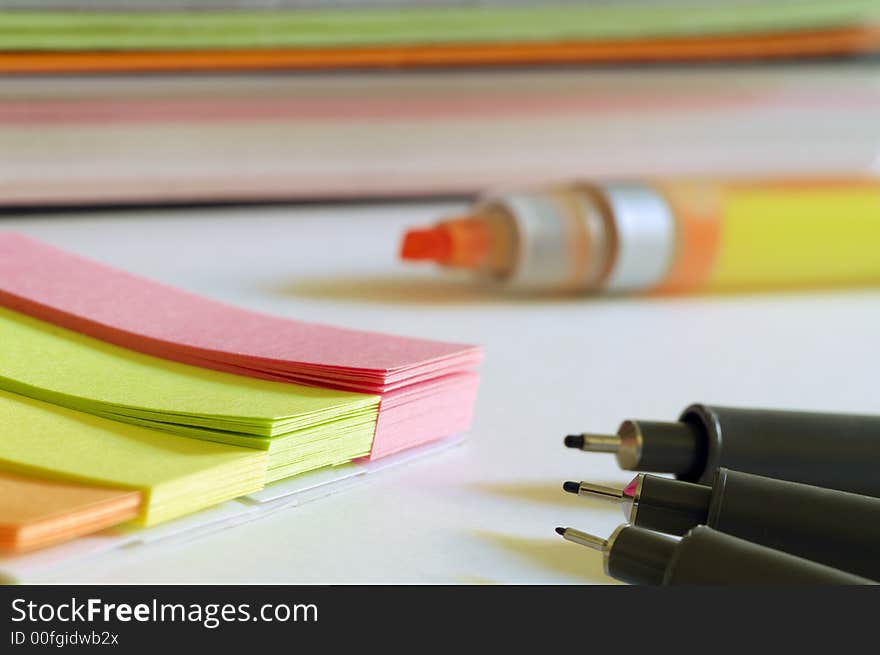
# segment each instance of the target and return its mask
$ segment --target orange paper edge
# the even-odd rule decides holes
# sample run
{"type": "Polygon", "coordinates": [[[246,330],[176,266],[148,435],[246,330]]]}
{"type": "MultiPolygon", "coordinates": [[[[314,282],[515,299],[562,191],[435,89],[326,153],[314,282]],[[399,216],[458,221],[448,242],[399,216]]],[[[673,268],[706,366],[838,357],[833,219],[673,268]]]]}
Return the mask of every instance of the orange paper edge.
{"type": "Polygon", "coordinates": [[[856,27],[749,35],[724,35],[608,41],[532,42],[325,48],[288,48],[221,50],[62,52],[0,52],[0,73],[51,73],[276,69],[319,69],[425,67],[483,65],[587,63],[694,60],[725,60],[843,55],[880,51],[880,27],[856,27]]]}

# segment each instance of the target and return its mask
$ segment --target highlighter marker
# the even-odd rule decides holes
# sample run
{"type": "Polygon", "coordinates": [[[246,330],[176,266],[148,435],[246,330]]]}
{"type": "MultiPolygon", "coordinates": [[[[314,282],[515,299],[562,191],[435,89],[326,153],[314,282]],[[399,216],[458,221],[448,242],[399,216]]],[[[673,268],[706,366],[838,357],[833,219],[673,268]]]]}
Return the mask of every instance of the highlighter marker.
{"type": "Polygon", "coordinates": [[[680,180],[641,182],[574,183],[551,188],[494,195],[478,201],[466,214],[444,220],[432,227],[409,230],[402,239],[402,259],[430,261],[452,269],[465,269],[516,288],[550,291],[640,292],[714,291],[824,285],[862,285],[880,282],[880,260],[875,249],[880,237],[880,180],[860,179],[737,181],[680,180]]]}
{"type": "Polygon", "coordinates": [[[679,540],[672,537],[629,525],[621,525],[606,540],[571,528],[556,528],[556,532],[567,540],[603,552],[605,573],[613,578],[632,584],[656,585],[805,584],[868,585],[877,583],[861,577],[722,533],[705,526],[694,527],[679,540]]]}
{"type": "Polygon", "coordinates": [[[770,477],[873,496],[880,496],[880,416],[871,416],[774,410],[731,408],[696,404],[687,408],[676,422],[629,420],[622,423],[616,435],[579,434],[566,436],[564,445],[586,451],[614,453],[621,468],[626,470],[673,474],[683,481],[711,484],[716,469],[723,467],[770,477]]]}
{"type": "Polygon", "coordinates": [[[717,471],[711,487],[647,474],[640,474],[622,490],[584,482],[565,482],[563,489],[571,493],[621,501],[628,522],[635,526],[668,534],[681,535],[702,524],[731,535],[875,580],[880,580],[880,558],[876,555],[880,542],[880,498],[866,496],[764,477],[722,468],[717,471]]]}

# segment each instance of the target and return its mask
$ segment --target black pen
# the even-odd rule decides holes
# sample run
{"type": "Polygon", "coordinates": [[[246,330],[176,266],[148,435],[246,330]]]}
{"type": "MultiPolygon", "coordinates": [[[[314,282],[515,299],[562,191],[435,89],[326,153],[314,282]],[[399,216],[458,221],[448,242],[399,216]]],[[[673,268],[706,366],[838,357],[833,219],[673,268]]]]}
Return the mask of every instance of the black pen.
{"type": "Polygon", "coordinates": [[[876,555],[880,544],[880,499],[760,476],[719,468],[710,487],[648,474],[639,474],[623,489],[583,482],[565,482],[564,491],[585,496],[621,501],[627,521],[636,526],[669,534],[681,535],[701,524],[744,539],[873,579],[880,579],[880,558],[876,555]]]}
{"type": "Polygon", "coordinates": [[[880,416],[868,416],[771,410],[726,408],[696,404],[687,408],[677,422],[625,421],[615,435],[585,433],[566,436],[564,445],[586,451],[615,453],[620,467],[627,470],[675,474],[679,480],[709,484],[719,466],[746,472],[873,496],[880,496],[880,416]]]}
{"type": "Polygon", "coordinates": [[[705,526],[699,526],[689,531],[679,540],[659,533],[624,524],[615,530],[607,540],[570,528],[556,528],[556,532],[567,540],[603,552],[605,572],[613,578],[633,584],[665,585],[730,584],[825,584],[854,585],[877,584],[868,579],[719,532],[705,526]]]}

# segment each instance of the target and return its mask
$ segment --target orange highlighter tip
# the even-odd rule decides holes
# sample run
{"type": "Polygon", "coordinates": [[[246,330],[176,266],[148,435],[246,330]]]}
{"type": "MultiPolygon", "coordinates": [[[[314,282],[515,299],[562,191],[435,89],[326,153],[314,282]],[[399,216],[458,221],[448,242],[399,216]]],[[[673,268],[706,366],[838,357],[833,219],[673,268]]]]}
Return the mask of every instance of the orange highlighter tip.
{"type": "Polygon", "coordinates": [[[438,226],[426,229],[413,229],[406,232],[403,239],[401,250],[401,259],[406,260],[426,260],[441,263],[447,261],[452,253],[452,242],[448,231],[442,227],[438,226]]]}

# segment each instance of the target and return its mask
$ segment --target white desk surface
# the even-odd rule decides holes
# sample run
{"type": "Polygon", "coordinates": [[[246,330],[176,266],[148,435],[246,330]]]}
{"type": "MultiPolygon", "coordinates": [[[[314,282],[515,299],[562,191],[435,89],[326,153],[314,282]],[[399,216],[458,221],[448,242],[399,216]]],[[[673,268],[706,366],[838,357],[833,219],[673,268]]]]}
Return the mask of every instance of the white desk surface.
{"type": "Polygon", "coordinates": [[[403,227],[428,222],[458,205],[424,204],[234,208],[14,217],[0,218],[0,230],[17,230],[118,267],[203,294],[265,312],[361,328],[483,344],[486,354],[474,425],[466,446],[384,473],[350,490],[188,543],[135,549],[84,564],[54,582],[337,583],[606,583],[599,554],[562,541],[552,530],[563,524],[606,535],[623,519],[619,508],[566,495],[559,488],[565,478],[624,484],[632,475],[617,468],[612,456],[566,451],[561,438],[568,432],[615,429],[623,418],[673,419],[690,402],[880,413],[880,290],[860,290],[655,299],[515,298],[482,290],[463,280],[439,276],[434,270],[400,265],[395,255],[403,227]]]}

